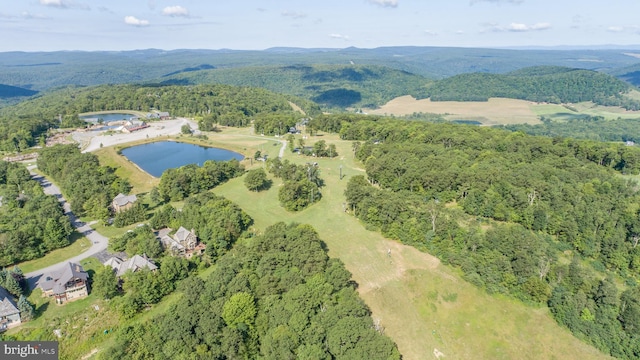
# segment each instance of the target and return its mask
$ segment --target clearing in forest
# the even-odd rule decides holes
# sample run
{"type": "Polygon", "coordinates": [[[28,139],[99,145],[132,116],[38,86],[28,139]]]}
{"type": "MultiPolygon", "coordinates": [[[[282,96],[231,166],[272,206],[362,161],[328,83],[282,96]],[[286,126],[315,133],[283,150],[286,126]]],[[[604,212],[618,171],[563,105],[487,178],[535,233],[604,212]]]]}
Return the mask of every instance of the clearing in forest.
{"type": "MultiPolygon", "coordinates": [[[[333,159],[309,158],[285,152],[285,158],[297,163],[318,162],[325,185],[322,189],[322,200],[301,212],[291,213],[283,209],[278,202],[279,179],[275,179],[271,189],[257,193],[248,191],[241,178],[234,179],[214,189],[215,193],[226,197],[241,206],[254,220],[254,230],[260,232],[273,223],[280,221],[311,224],[319,233],[322,240],[326,243],[331,257],[337,257],[343,261],[357,283],[360,295],[372,311],[372,316],[398,345],[404,359],[433,359],[436,348],[442,358],[465,359],[602,359],[607,357],[595,349],[574,338],[568,330],[560,327],[550,316],[547,308],[532,308],[512,299],[488,294],[463,280],[456,270],[444,265],[436,258],[413,248],[385,238],[377,232],[368,230],[353,216],[344,212],[344,191],[350,177],[364,173],[352,155],[351,142],[343,141],[332,135],[308,138],[307,143],[323,140],[336,145],[339,156],[333,159]],[[343,178],[339,179],[341,165],[343,178]]],[[[209,137],[215,142],[216,134],[209,137]]]]}
{"type": "Polygon", "coordinates": [[[424,99],[418,100],[411,96],[407,95],[392,100],[378,109],[372,110],[365,110],[368,114],[383,115],[392,115],[399,116],[410,115],[414,113],[432,113],[445,115],[445,118],[449,120],[466,120],[477,121],[485,125],[518,124],[526,123],[531,124],[536,124],[540,123],[538,116],[531,108],[535,103],[529,101],[512,99],[498,98],[492,98],[485,102],[472,102],[442,101],[434,102],[429,99],[424,99]]]}

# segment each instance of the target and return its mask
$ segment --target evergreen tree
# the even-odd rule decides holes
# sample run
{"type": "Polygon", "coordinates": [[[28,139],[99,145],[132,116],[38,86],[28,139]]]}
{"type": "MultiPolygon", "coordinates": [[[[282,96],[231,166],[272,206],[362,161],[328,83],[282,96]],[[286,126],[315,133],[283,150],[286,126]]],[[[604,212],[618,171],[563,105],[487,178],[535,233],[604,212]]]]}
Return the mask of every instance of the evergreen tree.
{"type": "Polygon", "coordinates": [[[17,303],[18,310],[20,311],[20,316],[22,321],[28,321],[33,319],[34,315],[34,308],[32,304],[28,301],[24,295],[20,295],[19,299],[17,303]]]}

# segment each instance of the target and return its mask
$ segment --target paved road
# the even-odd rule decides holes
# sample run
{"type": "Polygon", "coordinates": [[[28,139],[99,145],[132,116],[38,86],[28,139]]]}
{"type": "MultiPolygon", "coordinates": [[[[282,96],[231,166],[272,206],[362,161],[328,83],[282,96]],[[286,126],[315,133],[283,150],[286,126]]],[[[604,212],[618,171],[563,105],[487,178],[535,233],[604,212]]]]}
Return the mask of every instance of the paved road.
{"type": "Polygon", "coordinates": [[[285,150],[287,146],[287,141],[285,140],[281,140],[282,144],[282,148],[281,146],[279,153],[279,158],[283,158],[285,150]]]}
{"type": "Polygon", "coordinates": [[[34,288],[37,281],[44,273],[49,272],[60,267],[67,262],[78,262],[106,249],[108,244],[108,239],[94,230],[87,224],[79,220],[72,212],[69,203],[63,198],[59,188],[40,175],[32,173],[33,179],[39,182],[43,188],[45,194],[56,196],[63,206],[66,215],[69,217],[72,224],[76,229],[80,233],[92,242],[91,247],[78,255],[48,267],[25,274],[30,287],[34,288]]]}

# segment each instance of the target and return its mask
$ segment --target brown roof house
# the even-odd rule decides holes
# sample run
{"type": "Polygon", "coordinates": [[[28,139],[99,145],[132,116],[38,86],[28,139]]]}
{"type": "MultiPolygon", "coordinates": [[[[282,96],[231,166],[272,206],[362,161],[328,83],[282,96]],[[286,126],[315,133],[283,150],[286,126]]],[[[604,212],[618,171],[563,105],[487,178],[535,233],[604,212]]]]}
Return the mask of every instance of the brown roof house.
{"type": "Polygon", "coordinates": [[[55,297],[56,303],[61,304],[65,302],[88,296],[88,275],[80,264],[68,262],[60,268],[49,273],[45,273],[37,283],[37,287],[41,288],[44,296],[55,297]]]}
{"type": "Polygon", "coordinates": [[[113,199],[112,204],[113,211],[117,213],[130,209],[137,200],[137,195],[125,195],[120,193],[113,199]]]}
{"type": "Polygon", "coordinates": [[[117,257],[112,257],[103,264],[106,266],[111,266],[114,270],[117,277],[122,277],[127,271],[136,272],[144,268],[148,268],[149,270],[153,271],[157,270],[157,266],[147,258],[146,254],[141,255],[135,255],[129,259],[124,261],[117,257]]]}
{"type": "Polygon", "coordinates": [[[7,290],[0,286],[0,332],[1,332],[18,325],[21,323],[20,312],[18,309],[16,304],[13,299],[11,294],[7,290]]]}
{"type": "Polygon", "coordinates": [[[159,231],[159,238],[164,248],[168,251],[175,255],[190,258],[195,255],[197,256],[203,254],[206,248],[205,244],[199,242],[197,237],[193,229],[190,231],[181,226],[172,237],[168,235],[171,229],[164,229],[159,231]]]}

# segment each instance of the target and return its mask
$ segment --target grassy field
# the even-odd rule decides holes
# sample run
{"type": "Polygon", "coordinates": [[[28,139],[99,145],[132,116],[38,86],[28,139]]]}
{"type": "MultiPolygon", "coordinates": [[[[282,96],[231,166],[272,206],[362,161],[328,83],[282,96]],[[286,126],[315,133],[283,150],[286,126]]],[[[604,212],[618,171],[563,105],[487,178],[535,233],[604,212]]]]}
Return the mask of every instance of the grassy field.
{"type": "Polygon", "coordinates": [[[17,264],[24,273],[26,273],[47,267],[70,258],[79,254],[88,249],[91,245],[90,241],[76,232],[72,233],[72,242],[69,246],[49,252],[48,254],[41,258],[24,262],[17,264]]]}
{"type": "Polygon", "coordinates": [[[568,330],[559,327],[544,308],[531,308],[511,299],[489,295],[462,280],[457,271],[441,264],[437,258],[383,237],[379,233],[366,230],[358,220],[343,211],[344,198],[343,193],[350,176],[363,173],[351,155],[351,144],[330,135],[307,140],[310,144],[319,139],[336,144],[340,156],[332,160],[302,157],[287,152],[285,157],[297,162],[317,161],[321,168],[321,176],[327,184],[322,190],[323,199],[300,213],[289,213],[278,204],[277,194],[280,183],[276,178],[271,189],[258,193],[247,191],[241,178],[233,180],[215,189],[215,193],[222,195],[237,203],[254,218],[256,232],[277,221],[308,223],[314,226],[328,247],[330,256],[341,258],[359,286],[358,291],[372,311],[374,319],[379,319],[385,328],[385,333],[395,340],[405,359],[434,359],[436,349],[451,359],[601,359],[607,357],[573,337],[568,330]],[[343,167],[344,178],[339,180],[339,167],[343,167]],[[391,257],[386,255],[391,248],[391,257]]]}
{"type": "MultiPolygon", "coordinates": [[[[400,116],[412,114],[418,112],[442,114],[449,120],[474,120],[486,125],[498,125],[527,123],[532,124],[540,124],[539,117],[543,116],[559,121],[567,121],[583,117],[587,115],[596,116],[602,116],[606,119],[629,118],[640,118],[640,111],[630,111],[617,107],[595,105],[589,101],[568,106],[556,104],[539,104],[524,100],[497,98],[492,98],[487,102],[459,102],[451,101],[433,102],[428,99],[417,100],[410,96],[402,96],[391,101],[378,109],[366,111],[371,114],[400,116]]],[[[629,97],[640,99],[640,92],[633,90],[629,97]]]]}
{"type": "Polygon", "coordinates": [[[429,99],[424,99],[418,100],[410,96],[403,96],[392,100],[378,109],[365,111],[371,114],[384,115],[394,115],[399,116],[408,115],[418,112],[442,114],[449,120],[472,120],[480,122],[484,125],[519,124],[523,123],[534,124],[540,123],[538,116],[531,108],[532,102],[521,100],[497,98],[492,98],[485,102],[461,102],[451,101],[433,102],[429,99]]]}
{"type": "Polygon", "coordinates": [[[98,157],[101,165],[116,168],[116,173],[119,177],[128,179],[132,187],[131,193],[139,194],[148,192],[159,183],[159,179],[155,178],[147,173],[142,171],[125,157],[117,154],[116,148],[112,147],[98,149],[95,153],[98,157]]]}
{"type": "MultiPolygon", "coordinates": [[[[336,145],[339,156],[333,159],[308,158],[285,151],[285,158],[298,163],[318,162],[325,185],[322,189],[322,200],[299,213],[289,213],[279,205],[277,198],[280,182],[277,178],[269,190],[258,193],[247,191],[241,178],[234,179],[214,189],[215,193],[222,195],[239,204],[254,220],[254,231],[260,233],[268,226],[278,221],[309,223],[316,229],[327,245],[330,257],[341,258],[357,283],[360,295],[371,309],[374,318],[380,321],[386,332],[397,344],[405,359],[434,359],[440,352],[448,359],[602,359],[608,357],[573,337],[569,331],[557,325],[545,308],[532,308],[505,297],[491,296],[462,280],[458,271],[442,264],[437,258],[383,237],[377,232],[367,230],[356,218],[344,212],[344,190],[350,177],[363,173],[362,165],[353,160],[350,142],[344,141],[333,135],[325,135],[306,140],[309,145],[320,139],[336,145]],[[338,178],[342,167],[343,179],[338,178]]],[[[281,145],[278,139],[256,136],[247,129],[224,129],[221,133],[209,134],[208,145],[238,150],[250,155],[258,149],[275,157],[281,145]]],[[[104,348],[110,341],[107,336],[100,339],[89,338],[80,350],[85,354],[95,348],[104,348]]],[[[178,298],[173,294],[151,310],[156,314],[178,298]]],[[[84,314],[93,310],[86,310],[89,299],[76,306],[85,306],[84,314]]],[[[140,171],[134,167],[131,176],[136,177],[140,171]]],[[[111,156],[105,152],[100,154],[101,158],[111,156]]],[[[264,166],[255,161],[251,167],[264,166]]],[[[105,325],[114,320],[105,320],[105,325]]]]}

